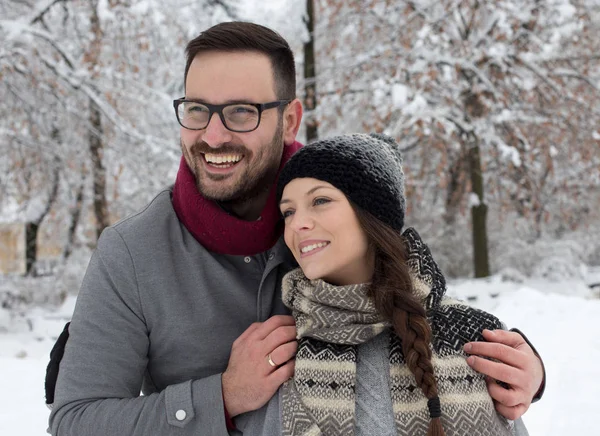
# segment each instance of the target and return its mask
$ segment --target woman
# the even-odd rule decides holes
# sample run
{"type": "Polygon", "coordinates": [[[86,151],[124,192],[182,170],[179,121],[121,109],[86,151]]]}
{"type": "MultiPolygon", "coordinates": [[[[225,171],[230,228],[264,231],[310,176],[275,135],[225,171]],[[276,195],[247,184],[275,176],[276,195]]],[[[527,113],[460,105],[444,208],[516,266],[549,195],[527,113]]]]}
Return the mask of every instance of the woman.
{"type": "Polygon", "coordinates": [[[445,280],[427,247],[414,229],[403,231],[405,206],[403,173],[397,144],[388,136],[355,134],[332,138],[305,147],[295,154],[283,170],[278,182],[278,199],[285,222],[285,241],[301,268],[286,274],[283,283],[283,300],[295,316],[299,342],[294,377],[281,389],[283,435],[349,435],[354,434],[387,435],[515,435],[514,424],[496,413],[484,377],[467,366],[463,344],[482,339],[482,330],[502,328],[497,317],[445,297],[445,280]]]}

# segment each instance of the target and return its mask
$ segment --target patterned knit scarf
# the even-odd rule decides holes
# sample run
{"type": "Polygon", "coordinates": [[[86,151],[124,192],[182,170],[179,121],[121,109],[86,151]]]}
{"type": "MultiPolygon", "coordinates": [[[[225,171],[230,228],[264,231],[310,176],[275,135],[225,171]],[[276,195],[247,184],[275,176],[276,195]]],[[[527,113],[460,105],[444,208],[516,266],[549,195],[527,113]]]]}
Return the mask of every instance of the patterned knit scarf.
{"type": "MultiPolygon", "coordinates": [[[[356,346],[373,338],[390,326],[377,312],[366,294],[368,285],[333,286],[320,280],[308,280],[299,268],[285,275],[283,282],[283,300],[295,316],[299,342],[294,377],[282,387],[282,416],[284,436],[353,435],[355,422],[356,346]]],[[[466,342],[482,339],[481,331],[485,328],[492,329],[501,328],[501,323],[494,316],[445,297],[445,280],[428,249],[414,229],[407,229],[404,233],[409,255],[408,263],[416,292],[423,299],[432,331],[433,364],[441,403],[443,425],[447,436],[487,436],[512,435],[512,423],[497,414],[483,375],[477,373],[468,366],[462,347],[466,342]]],[[[390,331],[390,387],[393,411],[398,435],[425,436],[430,421],[426,398],[404,360],[400,338],[390,331]]]]}

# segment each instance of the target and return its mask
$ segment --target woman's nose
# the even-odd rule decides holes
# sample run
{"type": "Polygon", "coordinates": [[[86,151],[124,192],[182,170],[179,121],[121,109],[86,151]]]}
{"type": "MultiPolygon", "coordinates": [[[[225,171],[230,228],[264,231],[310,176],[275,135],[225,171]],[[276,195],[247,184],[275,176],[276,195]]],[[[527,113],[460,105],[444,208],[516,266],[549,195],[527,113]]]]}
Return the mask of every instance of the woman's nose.
{"type": "Polygon", "coordinates": [[[291,224],[292,229],[297,232],[314,228],[314,221],[310,214],[302,211],[296,211],[293,216],[291,224]]]}

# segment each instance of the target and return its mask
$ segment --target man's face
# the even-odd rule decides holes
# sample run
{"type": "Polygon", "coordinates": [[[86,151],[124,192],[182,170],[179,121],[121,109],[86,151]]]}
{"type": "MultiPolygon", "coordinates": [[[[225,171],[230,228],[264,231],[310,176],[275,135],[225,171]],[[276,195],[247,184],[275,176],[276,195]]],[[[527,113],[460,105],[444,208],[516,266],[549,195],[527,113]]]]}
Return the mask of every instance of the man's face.
{"type": "MultiPolygon", "coordinates": [[[[269,189],[275,178],[280,164],[284,142],[283,135],[283,122],[277,108],[263,110],[259,127],[252,132],[238,133],[227,130],[217,114],[213,114],[208,126],[202,130],[195,131],[181,128],[181,146],[185,160],[195,176],[199,192],[209,199],[219,201],[243,201],[269,189]]],[[[191,63],[186,82],[186,98],[194,99],[211,104],[225,104],[231,102],[265,103],[277,100],[272,69],[269,58],[262,54],[251,52],[215,52],[200,53],[191,63]]]]}

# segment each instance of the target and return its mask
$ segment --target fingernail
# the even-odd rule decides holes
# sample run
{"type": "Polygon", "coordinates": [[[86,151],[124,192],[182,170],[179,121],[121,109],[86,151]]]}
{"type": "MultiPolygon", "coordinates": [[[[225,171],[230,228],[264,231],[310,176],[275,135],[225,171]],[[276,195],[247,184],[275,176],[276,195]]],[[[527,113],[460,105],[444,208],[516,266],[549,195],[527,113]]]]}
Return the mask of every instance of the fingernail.
{"type": "Polygon", "coordinates": [[[468,344],[465,344],[463,348],[464,348],[464,351],[468,353],[471,352],[472,348],[472,345],[470,343],[466,343],[468,344]]]}
{"type": "Polygon", "coordinates": [[[467,358],[467,362],[469,365],[473,365],[475,362],[475,356],[471,356],[467,358]]]}

